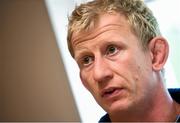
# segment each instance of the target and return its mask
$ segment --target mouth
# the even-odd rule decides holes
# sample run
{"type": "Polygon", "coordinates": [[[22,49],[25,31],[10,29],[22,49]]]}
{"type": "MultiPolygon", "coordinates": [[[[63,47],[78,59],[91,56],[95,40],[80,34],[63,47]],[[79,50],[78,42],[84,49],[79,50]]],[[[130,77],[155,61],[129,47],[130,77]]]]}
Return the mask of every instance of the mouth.
{"type": "Polygon", "coordinates": [[[110,87],[106,89],[104,89],[102,90],[101,97],[104,98],[109,99],[114,98],[120,95],[123,89],[123,88],[110,87]]]}

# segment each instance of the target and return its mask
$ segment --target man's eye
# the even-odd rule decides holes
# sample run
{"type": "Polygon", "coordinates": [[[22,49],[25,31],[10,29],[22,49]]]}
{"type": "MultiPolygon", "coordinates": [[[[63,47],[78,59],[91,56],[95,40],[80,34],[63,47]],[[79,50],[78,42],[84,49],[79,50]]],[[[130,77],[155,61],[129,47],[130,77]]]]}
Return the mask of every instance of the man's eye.
{"type": "Polygon", "coordinates": [[[112,55],[116,53],[117,53],[118,49],[116,46],[112,45],[108,46],[106,51],[106,55],[112,55]]]}
{"type": "Polygon", "coordinates": [[[93,61],[93,57],[89,56],[86,56],[82,58],[82,65],[86,66],[92,63],[93,61]]]}

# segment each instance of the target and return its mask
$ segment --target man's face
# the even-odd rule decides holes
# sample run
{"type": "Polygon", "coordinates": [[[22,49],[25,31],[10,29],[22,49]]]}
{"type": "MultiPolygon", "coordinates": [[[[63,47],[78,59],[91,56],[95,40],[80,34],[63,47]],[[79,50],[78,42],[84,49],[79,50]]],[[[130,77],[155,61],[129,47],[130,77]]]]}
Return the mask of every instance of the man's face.
{"type": "Polygon", "coordinates": [[[154,87],[156,83],[153,82],[152,63],[149,51],[145,51],[143,50],[139,40],[132,32],[129,25],[126,20],[125,17],[118,14],[103,14],[100,18],[96,27],[88,32],[84,32],[73,34],[72,40],[72,44],[76,60],[79,66],[80,70],[80,76],[84,86],[90,91],[96,100],[107,112],[111,114],[116,113],[120,111],[132,110],[134,108],[143,106],[146,102],[146,104],[151,100],[152,96],[152,92],[154,87]]]}

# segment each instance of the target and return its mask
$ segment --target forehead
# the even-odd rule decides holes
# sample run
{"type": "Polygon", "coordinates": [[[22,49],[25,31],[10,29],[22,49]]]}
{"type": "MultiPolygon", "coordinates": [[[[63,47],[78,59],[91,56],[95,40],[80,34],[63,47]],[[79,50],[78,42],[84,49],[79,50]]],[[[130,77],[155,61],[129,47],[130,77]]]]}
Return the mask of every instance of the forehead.
{"type": "Polygon", "coordinates": [[[87,31],[81,30],[83,31],[78,32],[74,32],[72,35],[72,41],[71,39],[72,47],[73,47],[78,43],[82,42],[96,36],[97,35],[99,35],[97,34],[102,32],[100,31],[107,30],[108,30],[109,26],[111,28],[116,27],[118,26],[123,28],[126,29],[130,30],[130,27],[128,22],[126,18],[122,15],[118,13],[112,12],[114,13],[109,13],[103,14],[99,16],[99,20],[96,23],[95,27],[87,31]]]}

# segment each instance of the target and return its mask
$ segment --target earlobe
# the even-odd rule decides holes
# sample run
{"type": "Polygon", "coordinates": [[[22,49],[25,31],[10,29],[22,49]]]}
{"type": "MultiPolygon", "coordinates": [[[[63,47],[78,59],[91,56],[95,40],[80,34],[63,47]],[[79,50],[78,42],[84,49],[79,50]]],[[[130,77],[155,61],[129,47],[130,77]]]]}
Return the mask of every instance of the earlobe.
{"type": "Polygon", "coordinates": [[[168,57],[169,51],[169,46],[167,40],[162,37],[157,37],[153,38],[150,42],[148,46],[149,46],[150,54],[151,52],[152,62],[152,69],[156,71],[161,71],[159,70],[163,69],[164,65],[165,64],[168,57]]]}

